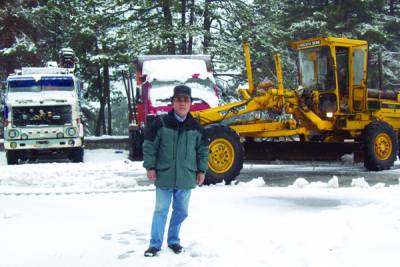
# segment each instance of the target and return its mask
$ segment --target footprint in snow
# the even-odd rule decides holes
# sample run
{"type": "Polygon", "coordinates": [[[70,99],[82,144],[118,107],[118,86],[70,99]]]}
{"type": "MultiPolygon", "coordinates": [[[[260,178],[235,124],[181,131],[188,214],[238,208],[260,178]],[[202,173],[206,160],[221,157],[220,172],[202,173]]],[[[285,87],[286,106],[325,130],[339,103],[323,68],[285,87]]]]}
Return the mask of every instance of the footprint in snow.
{"type": "Polygon", "coordinates": [[[130,245],[130,242],[124,238],[120,238],[118,241],[118,243],[125,245],[130,245]]]}
{"type": "Polygon", "coordinates": [[[136,231],[135,229],[130,229],[130,230],[119,233],[121,235],[135,235],[136,231]]]}
{"type": "Polygon", "coordinates": [[[217,253],[206,248],[200,244],[196,242],[193,242],[187,246],[186,251],[191,257],[195,258],[199,257],[212,258],[217,256],[218,255],[217,253]]]}
{"type": "Polygon", "coordinates": [[[139,237],[147,236],[146,235],[146,233],[136,233],[135,235],[139,237]]]}
{"type": "Polygon", "coordinates": [[[105,240],[111,240],[112,238],[112,234],[104,234],[101,238],[105,240]]]}
{"type": "Polygon", "coordinates": [[[136,251],[133,250],[129,250],[131,251],[126,251],[126,252],[118,256],[118,259],[121,260],[128,258],[128,257],[136,251]]]}

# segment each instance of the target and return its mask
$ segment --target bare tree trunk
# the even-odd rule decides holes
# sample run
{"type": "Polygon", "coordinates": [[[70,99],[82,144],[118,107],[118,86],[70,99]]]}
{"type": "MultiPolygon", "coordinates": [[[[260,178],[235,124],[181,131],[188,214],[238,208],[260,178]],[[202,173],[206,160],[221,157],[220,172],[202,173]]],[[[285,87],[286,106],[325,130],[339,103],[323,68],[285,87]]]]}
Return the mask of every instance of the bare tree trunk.
{"type": "Polygon", "coordinates": [[[175,54],[175,41],[173,31],[173,25],[171,9],[171,5],[170,0],[163,0],[162,6],[164,17],[164,22],[165,32],[169,35],[166,37],[167,47],[168,54],[175,54]]]}
{"type": "MultiPolygon", "coordinates": [[[[191,0],[190,15],[189,22],[189,26],[192,27],[194,23],[194,19],[195,5],[195,0],[191,0]]],[[[192,54],[193,52],[193,38],[192,34],[189,34],[189,37],[187,51],[188,54],[192,54]]]]}
{"type": "Polygon", "coordinates": [[[209,10],[210,0],[205,0],[204,19],[203,30],[204,28],[203,45],[203,53],[206,54],[208,53],[208,49],[211,39],[211,31],[210,33],[211,25],[211,19],[209,10]]]}
{"type": "Polygon", "coordinates": [[[106,125],[105,110],[106,104],[104,101],[102,111],[103,112],[102,119],[102,123],[101,121],[102,127],[102,135],[106,135],[107,134],[106,129],[107,131],[106,125]]]}
{"type": "Polygon", "coordinates": [[[95,135],[100,137],[102,128],[102,123],[104,120],[104,109],[102,83],[100,67],[99,65],[96,66],[97,70],[97,82],[98,98],[100,103],[100,107],[98,116],[95,131],[95,135]]]}
{"type": "Polygon", "coordinates": [[[128,110],[129,114],[128,119],[128,123],[131,123],[133,120],[132,100],[131,95],[131,90],[129,81],[126,79],[129,79],[129,75],[126,75],[126,74],[123,70],[122,74],[123,82],[124,86],[128,101],[128,110]]]}
{"type": "Polygon", "coordinates": [[[109,70],[109,66],[107,62],[104,66],[103,70],[104,86],[104,93],[105,91],[104,97],[105,102],[107,102],[107,113],[108,117],[107,124],[107,133],[108,135],[112,135],[112,120],[111,103],[110,84],[109,70]]]}
{"type": "Polygon", "coordinates": [[[389,15],[394,16],[395,14],[395,0],[389,0],[389,15]]]}
{"type": "MultiPolygon", "coordinates": [[[[187,0],[181,0],[181,27],[184,28],[186,23],[186,4],[187,0]]],[[[181,46],[181,54],[185,54],[187,53],[186,49],[187,49],[186,35],[184,35],[183,37],[182,35],[181,46]]]]}
{"type": "Polygon", "coordinates": [[[133,102],[131,107],[132,111],[132,122],[137,123],[138,123],[137,114],[137,102],[140,97],[141,96],[137,94],[140,92],[136,91],[136,87],[133,84],[134,75],[133,74],[129,68],[128,73],[128,84],[130,84],[130,86],[127,86],[131,88],[132,102],[133,102]]]}

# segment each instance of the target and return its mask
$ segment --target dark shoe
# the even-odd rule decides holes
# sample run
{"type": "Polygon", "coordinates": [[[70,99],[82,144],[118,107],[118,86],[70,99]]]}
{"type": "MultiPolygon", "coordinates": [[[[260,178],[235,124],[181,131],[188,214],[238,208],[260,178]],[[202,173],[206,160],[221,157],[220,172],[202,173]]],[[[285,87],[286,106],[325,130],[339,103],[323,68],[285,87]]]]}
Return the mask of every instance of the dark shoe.
{"type": "Polygon", "coordinates": [[[184,250],[184,249],[181,245],[177,244],[172,244],[167,246],[176,254],[179,254],[183,252],[184,250]]]}
{"type": "Polygon", "coordinates": [[[160,250],[154,247],[150,247],[145,251],[144,256],[147,257],[152,257],[157,256],[157,254],[160,250]]]}

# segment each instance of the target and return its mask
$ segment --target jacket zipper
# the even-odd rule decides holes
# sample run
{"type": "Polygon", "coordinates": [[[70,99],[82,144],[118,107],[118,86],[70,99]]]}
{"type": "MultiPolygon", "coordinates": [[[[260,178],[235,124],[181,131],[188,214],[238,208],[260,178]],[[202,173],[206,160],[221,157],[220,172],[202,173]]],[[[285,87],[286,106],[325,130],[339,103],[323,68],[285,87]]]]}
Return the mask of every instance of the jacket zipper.
{"type": "Polygon", "coordinates": [[[177,123],[177,127],[178,131],[176,140],[174,148],[175,149],[174,153],[175,167],[175,171],[174,184],[174,188],[176,188],[177,178],[177,172],[178,168],[177,168],[178,163],[177,158],[177,150],[180,137],[181,130],[180,127],[179,122],[175,122],[177,123]]]}

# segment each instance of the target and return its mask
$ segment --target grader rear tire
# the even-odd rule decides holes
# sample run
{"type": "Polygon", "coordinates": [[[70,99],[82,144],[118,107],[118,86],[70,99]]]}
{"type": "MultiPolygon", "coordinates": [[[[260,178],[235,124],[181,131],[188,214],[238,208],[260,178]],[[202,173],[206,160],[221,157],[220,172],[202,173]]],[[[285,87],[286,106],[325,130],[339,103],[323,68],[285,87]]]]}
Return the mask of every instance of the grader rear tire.
{"type": "Polygon", "coordinates": [[[395,131],[393,129],[388,123],[384,122],[373,122],[364,129],[364,132],[362,138],[363,143],[364,163],[365,168],[371,171],[379,171],[389,169],[393,164],[396,159],[398,150],[398,142],[395,131]]]}
{"type": "Polygon", "coordinates": [[[226,184],[230,184],[239,174],[243,166],[244,156],[244,150],[239,137],[231,128],[219,125],[213,125],[206,129],[206,134],[209,144],[209,157],[208,168],[204,184],[209,185],[225,181],[226,184]]]}

